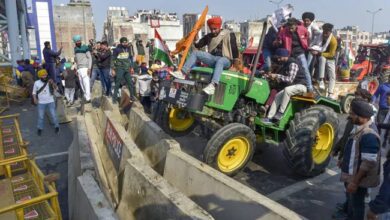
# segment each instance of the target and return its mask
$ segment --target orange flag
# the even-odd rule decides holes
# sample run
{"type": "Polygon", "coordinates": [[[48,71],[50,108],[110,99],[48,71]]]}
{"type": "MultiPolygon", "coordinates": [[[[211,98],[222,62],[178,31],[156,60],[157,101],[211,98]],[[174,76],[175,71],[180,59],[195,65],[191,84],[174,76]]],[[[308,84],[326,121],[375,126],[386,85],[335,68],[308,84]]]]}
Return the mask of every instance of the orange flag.
{"type": "Polygon", "coordinates": [[[185,59],[193,42],[195,37],[198,33],[200,29],[204,26],[206,18],[206,16],[208,12],[208,6],[206,6],[206,7],[203,11],[200,17],[189,34],[176,43],[176,49],[171,53],[174,55],[180,53],[182,54],[182,58],[178,67],[179,71],[183,67],[185,59]]]}

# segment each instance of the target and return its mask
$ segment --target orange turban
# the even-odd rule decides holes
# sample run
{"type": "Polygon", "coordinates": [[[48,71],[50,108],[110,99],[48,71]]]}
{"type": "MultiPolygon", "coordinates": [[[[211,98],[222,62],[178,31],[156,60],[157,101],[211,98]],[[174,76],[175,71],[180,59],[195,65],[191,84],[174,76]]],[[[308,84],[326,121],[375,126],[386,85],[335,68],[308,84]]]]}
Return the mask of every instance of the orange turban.
{"type": "Polygon", "coordinates": [[[220,29],[222,25],[222,21],[221,17],[214,17],[207,20],[207,25],[211,28],[218,28],[220,29]]]}

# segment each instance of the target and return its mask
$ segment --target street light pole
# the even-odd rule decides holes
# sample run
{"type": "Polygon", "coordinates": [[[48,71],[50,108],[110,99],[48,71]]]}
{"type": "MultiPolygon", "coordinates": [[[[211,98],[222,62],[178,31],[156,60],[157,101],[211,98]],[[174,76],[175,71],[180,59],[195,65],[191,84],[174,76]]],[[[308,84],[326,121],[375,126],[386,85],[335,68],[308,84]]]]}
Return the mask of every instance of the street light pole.
{"type": "Polygon", "coordinates": [[[86,43],[88,42],[86,28],[85,13],[85,5],[83,4],[82,6],[83,20],[84,37],[84,39],[86,43]]]}
{"type": "Polygon", "coordinates": [[[285,0],[273,1],[275,0],[269,0],[269,2],[275,4],[277,7],[278,10],[280,8],[280,4],[285,0]]]}
{"type": "Polygon", "coordinates": [[[377,9],[379,10],[373,11],[367,10],[366,12],[371,14],[372,16],[372,20],[371,35],[371,44],[373,41],[374,31],[374,27],[375,15],[383,9],[381,8],[377,9]]]}

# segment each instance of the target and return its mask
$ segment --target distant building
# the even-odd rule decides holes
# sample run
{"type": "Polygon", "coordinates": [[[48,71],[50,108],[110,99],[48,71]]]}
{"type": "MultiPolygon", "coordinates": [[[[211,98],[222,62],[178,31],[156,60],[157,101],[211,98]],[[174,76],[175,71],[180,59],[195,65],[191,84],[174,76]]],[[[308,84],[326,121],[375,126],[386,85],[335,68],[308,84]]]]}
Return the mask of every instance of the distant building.
{"type": "Polygon", "coordinates": [[[180,40],[183,36],[182,30],[183,26],[181,25],[176,13],[166,13],[159,10],[138,10],[135,15],[131,16],[126,8],[122,7],[109,7],[107,14],[106,20],[104,23],[104,29],[103,38],[108,41],[112,45],[118,43],[120,38],[124,36],[128,38],[130,42],[132,42],[135,47],[135,40],[139,39],[143,41],[143,45],[146,46],[147,41],[154,38],[154,29],[156,28],[159,33],[168,46],[170,50],[174,50],[176,42],[180,40]]]}
{"type": "Polygon", "coordinates": [[[253,37],[253,42],[252,47],[254,47],[258,46],[259,42],[263,29],[263,25],[264,19],[260,20],[252,21],[245,21],[240,23],[241,36],[241,40],[244,42],[246,42],[247,46],[249,46],[249,42],[253,37]]]}
{"type": "Polygon", "coordinates": [[[370,42],[370,32],[364,31],[360,31],[358,27],[359,26],[347,26],[347,27],[337,30],[335,30],[336,37],[337,36],[341,38],[341,39],[344,43],[348,43],[351,42],[352,46],[352,48],[356,51],[357,51],[360,44],[369,44],[370,42]]]}
{"type": "MultiPolygon", "coordinates": [[[[183,36],[185,36],[189,34],[193,28],[195,24],[198,20],[200,18],[201,14],[192,13],[188,13],[183,15],[183,36]]],[[[221,16],[217,15],[206,15],[205,23],[203,28],[199,31],[198,35],[198,39],[202,38],[204,36],[210,32],[210,31],[207,25],[207,20],[213,17],[220,17],[223,19],[221,16]]]]}

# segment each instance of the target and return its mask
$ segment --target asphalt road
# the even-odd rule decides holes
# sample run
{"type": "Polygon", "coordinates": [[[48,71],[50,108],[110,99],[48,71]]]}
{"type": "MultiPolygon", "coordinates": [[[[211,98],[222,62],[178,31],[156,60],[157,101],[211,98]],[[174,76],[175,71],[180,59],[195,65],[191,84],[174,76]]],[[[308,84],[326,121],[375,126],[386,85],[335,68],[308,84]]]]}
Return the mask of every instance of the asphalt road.
{"type": "MultiPolygon", "coordinates": [[[[245,169],[236,175],[234,179],[250,187],[258,192],[271,198],[277,201],[306,218],[312,220],[330,220],[336,203],[344,201],[344,186],[339,180],[339,171],[336,166],[336,162],[333,158],[326,172],[316,177],[307,179],[296,176],[286,162],[282,154],[282,148],[274,145],[263,144],[257,146],[257,150],[252,160],[245,169]]],[[[203,151],[207,143],[207,140],[196,135],[196,129],[195,132],[183,137],[175,138],[181,145],[182,150],[195,157],[201,160],[203,151]]],[[[344,130],[346,116],[344,115],[339,115],[339,138],[344,130]]]]}

